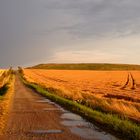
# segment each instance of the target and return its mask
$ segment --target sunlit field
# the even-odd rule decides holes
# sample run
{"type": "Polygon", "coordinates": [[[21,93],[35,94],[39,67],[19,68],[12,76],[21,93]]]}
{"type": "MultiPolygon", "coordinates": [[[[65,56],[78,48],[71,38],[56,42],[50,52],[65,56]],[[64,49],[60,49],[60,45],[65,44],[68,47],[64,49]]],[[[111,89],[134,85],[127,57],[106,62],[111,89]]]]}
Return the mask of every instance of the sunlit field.
{"type": "Polygon", "coordinates": [[[11,75],[10,74],[10,70],[0,70],[0,89],[2,87],[8,82],[11,75]]]}
{"type": "Polygon", "coordinates": [[[1,69],[0,70],[0,77],[5,70],[1,69]]]}
{"type": "Polygon", "coordinates": [[[117,114],[127,117],[132,120],[140,123],[140,71],[95,71],[83,70],[85,71],[79,70],[52,70],[28,69],[24,69],[25,78],[29,81],[32,82],[36,83],[43,86],[44,87],[48,90],[56,94],[65,98],[70,99],[83,104],[91,107],[92,108],[106,112],[117,114]]]}
{"type": "Polygon", "coordinates": [[[4,70],[0,70],[0,136],[3,131],[5,126],[5,122],[7,117],[7,113],[10,106],[10,102],[12,95],[14,88],[13,90],[14,84],[13,70],[10,68],[11,69],[4,70]]]}
{"type": "Polygon", "coordinates": [[[4,72],[6,72],[6,70],[2,69],[0,69],[0,87],[2,87],[4,83],[4,79],[5,77],[4,72]]]}

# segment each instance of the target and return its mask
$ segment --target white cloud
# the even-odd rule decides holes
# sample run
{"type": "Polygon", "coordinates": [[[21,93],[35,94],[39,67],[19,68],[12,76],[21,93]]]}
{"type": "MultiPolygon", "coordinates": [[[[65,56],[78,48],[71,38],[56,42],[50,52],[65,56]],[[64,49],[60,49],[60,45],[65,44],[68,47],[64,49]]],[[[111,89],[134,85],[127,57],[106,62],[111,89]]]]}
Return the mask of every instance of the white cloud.
{"type": "Polygon", "coordinates": [[[81,63],[102,63],[100,62],[105,63],[111,63],[118,62],[118,60],[121,60],[121,56],[116,54],[117,55],[113,54],[112,54],[105,52],[96,51],[92,50],[88,51],[85,50],[81,51],[68,51],[58,52],[51,58],[49,62],[65,63],[73,63],[71,62],[76,63],[74,62],[81,63]]]}

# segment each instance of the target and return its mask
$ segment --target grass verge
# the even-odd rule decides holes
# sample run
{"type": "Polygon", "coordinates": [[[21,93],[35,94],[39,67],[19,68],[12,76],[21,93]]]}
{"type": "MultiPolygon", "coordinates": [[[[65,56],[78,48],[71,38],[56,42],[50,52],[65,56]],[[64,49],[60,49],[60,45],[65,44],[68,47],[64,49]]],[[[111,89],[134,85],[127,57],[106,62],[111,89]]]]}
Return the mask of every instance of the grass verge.
{"type": "Polygon", "coordinates": [[[0,77],[2,81],[3,79],[3,82],[6,78],[6,82],[3,83],[5,84],[1,87],[0,88],[0,100],[2,100],[4,95],[5,95],[10,87],[11,82],[13,77],[13,73],[14,71],[10,68],[6,73],[5,71],[1,77],[0,77]]]}
{"type": "Polygon", "coordinates": [[[42,95],[55,102],[59,104],[69,110],[78,114],[79,114],[91,122],[94,123],[98,124],[98,125],[106,130],[107,130],[114,133],[116,135],[123,138],[123,139],[130,140],[140,140],[140,125],[134,123],[126,119],[120,117],[116,115],[104,113],[100,111],[94,110],[93,110],[90,108],[73,101],[66,99],[56,95],[49,92],[39,85],[38,85],[35,83],[31,83],[27,81],[23,78],[25,77],[21,77],[24,84],[27,86],[31,88],[42,95]]]}
{"type": "Polygon", "coordinates": [[[5,86],[2,87],[0,91],[1,92],[0,101],[0,135],[4,135],[3,134],[5,130],[5,127],[7,122],[8,114],[11,103],[14,90],[14,85],[15,77],[13,73],[12,73],[8,76],[10,76],[8,81],[6,82],[5,86]]]}

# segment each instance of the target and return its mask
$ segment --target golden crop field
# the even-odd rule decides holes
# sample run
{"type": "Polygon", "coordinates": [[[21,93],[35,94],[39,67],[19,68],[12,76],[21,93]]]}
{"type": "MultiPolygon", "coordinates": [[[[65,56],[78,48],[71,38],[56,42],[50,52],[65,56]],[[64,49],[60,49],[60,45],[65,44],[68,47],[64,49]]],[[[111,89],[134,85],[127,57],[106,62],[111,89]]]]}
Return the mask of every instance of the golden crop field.
{"type": "Polygon", "coordinates": [[[5,70],[1,69],[0,70],[0,77],[5,70]]]}
{"type": "Polygon", "coordinates": [[[0,69],[0,87],[2,87],[4,83],[4,77],[1,75],[6,71],[2,69],[0,69]]]}
{"type": "Polygon", "coordinates": [[[104,111],[107,112],[112,112],[122,114],[134,120],[140,121],[140,71],[100,71],[78,70],[46,70],[24,69],[24,73],[25,77],[28,81],[37,83],[45,87],[49,90],[53,91],[60,96],[74,100],[78,101],[79,100],[83,100],[88,102],[94,108],[99,108],[104,111]]]}

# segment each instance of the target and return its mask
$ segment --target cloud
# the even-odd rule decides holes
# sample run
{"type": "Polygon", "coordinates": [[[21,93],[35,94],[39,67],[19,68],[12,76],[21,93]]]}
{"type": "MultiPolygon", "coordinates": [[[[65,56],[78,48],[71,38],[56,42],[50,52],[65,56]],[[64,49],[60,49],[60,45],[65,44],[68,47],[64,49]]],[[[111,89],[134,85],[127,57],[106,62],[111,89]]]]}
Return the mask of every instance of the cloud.
{"type": "Polygon", "coordinates": [[[110,63],[117,62],[121,60],[122,60],[122,56],[117,54],[113,54],[109,55],[111,54],[107,52],[105,52],[94,50],[87,51],[85,50],[83,51],[64,51],[58,52],[55,54],[54,55],[49,62],[55,62],[60,63],[58,62],[65,63],[72,63],[70,62],[76,63],[74,62],[79,63],[87,63],[85,62],[94,63],[98,63],[102,62],[103,63],[110,63]]]}
{"type": "Polygon", "coordinates": [[[125,39],[125,44],[123,40],[126,51],[131,51],[133,55],[140,44],[140,43],[133,42],[132,47],[136,49],[126,49],[129,48],[127,41],[130,40],[134,40],[131,38],[137,36],[138,39],[140,35],[140,4],[139,0],[21,0],[23,1],[15,0],[1,0],[0,3],[0,66],[7,66],[13,63],[16,65],[42,61],[46,61],[51,59],[57,52],[72,51],[76,51],[75,55],[79,55],[78,54],[77,50],[92,50],[97,52],[97,48],[102,53],[106,48],[108,51],[108,55],[112,56],[112,60],[114,60],[111,51],[119,49],[123,47],[120,43],[118,48],[114,46],[112,42],[109,47],[104,45],[98,45],[97,41],[100,42],[104,39],[108,42],[113,39],[121,39],[119,40],[125,39]]]}
{"type": "Polygon", "coordinates": [[[64,3],[59,1],[59,4],[54,7],[58,12],[58,10],[64,13],[69,17],[73,14],[73,19],[75,22],[75,24],[65,25],[59,25],[61,26],[57,28],[60,30],[64,30],[72,35],[82,39],[87,38],[111,37],[116,37],[120,36],[124,37],[129,35],[138,34],[139,34],[140,30],[140,19],[139,15],[140,9],[140,5],[139,1],[135,0],[136,1],[128,0],[129,1],[125,0],[120,1],[116,0],[99,0],[101,1],[93,0],[86,0],[88,1],[82,0],[77,0],[76,2],[74,0],[70,1],[65,1],[64,3]]]}

